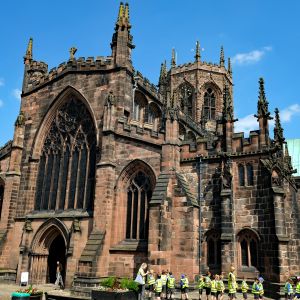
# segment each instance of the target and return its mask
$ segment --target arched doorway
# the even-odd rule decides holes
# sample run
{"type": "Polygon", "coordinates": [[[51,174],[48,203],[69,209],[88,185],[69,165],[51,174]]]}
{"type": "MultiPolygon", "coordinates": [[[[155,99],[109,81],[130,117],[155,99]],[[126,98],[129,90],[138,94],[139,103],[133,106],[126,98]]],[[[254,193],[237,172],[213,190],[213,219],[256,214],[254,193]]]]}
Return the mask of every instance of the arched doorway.
{"type": "Polygon", "coordinates": [[[62,268],[62,275],[64,283],[65,281],[66,260],[66,249],[65,242],[62,236],[58,235],[52,242],[49,248],[48,265],[48,283],[55,283],[56,277],[56,269],[57,261],[61,262],[62,268]]]}

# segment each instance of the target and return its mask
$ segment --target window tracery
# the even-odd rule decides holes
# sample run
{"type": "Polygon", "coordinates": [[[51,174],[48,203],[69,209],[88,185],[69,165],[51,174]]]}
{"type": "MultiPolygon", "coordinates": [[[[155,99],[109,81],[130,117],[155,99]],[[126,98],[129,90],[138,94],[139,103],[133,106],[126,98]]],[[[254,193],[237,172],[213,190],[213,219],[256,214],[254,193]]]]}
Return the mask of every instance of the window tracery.
{"type": "Polygon", "coordinates": [[[204,96],[204,100],[203,113],[203,117],[207,120],[213,120],[215,119],[216,103],[216,97],[214,92],[213,89],[209,88],[205,91],[204,96]]]}
{"type": "Polygon", "coordinates": [[[244,230],[239,234],[240,254],[240,262],[241,266],[251,267],[257,267],[258,265],[258,241],[256,236],[252,231],[248,230],[244,230]]]}

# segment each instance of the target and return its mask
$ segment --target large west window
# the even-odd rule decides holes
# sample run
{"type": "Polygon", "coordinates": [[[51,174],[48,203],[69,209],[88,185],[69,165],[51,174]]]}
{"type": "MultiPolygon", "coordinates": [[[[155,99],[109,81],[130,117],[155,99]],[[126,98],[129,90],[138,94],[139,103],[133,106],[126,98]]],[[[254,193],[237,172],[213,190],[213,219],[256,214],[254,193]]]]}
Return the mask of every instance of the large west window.
{"type": "Polygon", "coordinates": [[[82,102],[75,99],[71,99],[58,109],[45,139],[40,158],[36,189],[35,206],[35,210],[91,209],[94,189],[96,154],[96,139],[95,130],[91,116],[86,107],[82,102]]]}

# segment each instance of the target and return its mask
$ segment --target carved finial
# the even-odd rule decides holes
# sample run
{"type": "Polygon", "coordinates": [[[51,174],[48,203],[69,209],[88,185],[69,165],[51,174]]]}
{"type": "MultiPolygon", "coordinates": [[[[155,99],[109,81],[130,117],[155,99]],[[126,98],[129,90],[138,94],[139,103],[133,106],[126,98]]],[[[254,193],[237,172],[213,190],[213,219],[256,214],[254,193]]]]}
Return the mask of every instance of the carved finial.
{"type": "Polygon", "coordinates": [[[129,5],[127,2],[125,5],[125,16],[124,20],[126,24],[128,29],[131,28],[130,19],[129,9],[129,5]]]}
{"type": "Polygon", "coordinates": [[[15,122],[15,127],[21,127],[25,125],[25,117],[23,112],[21,110],[15,122]]]}
{"type": "Polygon", "coordinates": [[[113,92],[114,91],[110,91],[106,99],[105,107],[106,106],[111,107],[111,106],[116,104],[116,100],[114,95],[113,92]]]}
{"type": "Polygon", "coordinates": [[[121,1],[120,4],[117,21],[116,24],[115,30],[117,30],[120,28],[125,28],[129,29],[131,28],[129,10],[129,5],[127,2],[124,7],[123,1],[122,3],[121,1]]]}
{"type": "Polygon", "coordinates": [[[259,82],[259,95],[257,107],[257,115],[255,115],[255,117],[260,118],[266,118],[270,120],[273,118],[271,116],[270,118],[270,113],[268,109],[268,102],[265,95],[264,83],[264,79],[260,77],[259,82]]]}
{"type": "Polygon", "coordinates": [[[200,45],[199,41],[198,40],[196,43],[196,49],[195,58],[195,62],[197,62],[201,61],[200,45]]]}
{"type": "Polygon", "coordinates": [[[227,83],[225,83],[223,93],[223,111],[222,115],[223,121],[228,122],[228,121],[232,122],[236,120],[234,120],[233,105],[231,95],[229,89],[229,87],[227,83]]]}
{"type": "Polygon", "coordinates": [[[75,47],[71,47],[69,51],[70,55],[70,60],[73,60],[75,57],[74,56],[77,51],[77,48],[75,47]]]}
{"type": "Polygon", "coordinates": [[[228,72],[230,75],[231,77],[232,75],[232,71],[231,60],[229,56],[228,61],[228,72]]]}
{"type": "Polygon", "coordinates": [[[274,141],[279,144],[282,145],[284,143],[285,139],[283,135],[283,129],[281,125],[280,119],[279,112],[278,108],[275,108],[275,118],[274,135],[274,141]]]}
{"type": "Polygon", "coordinates": [[[26,53],[24,57],[24,63],[26,64],[31,62],[33,58],[32,53],[33,43],[33,39],[31,38],[30,37],[26,51],[26,53]]]}
{"type": "Polygon", "coordinates": [[[220,57],[220,66],[224,66],[225,65],[224,52],[223,46],[221,46],[220,57]]]}
{"type": "Polygon", "coordinates": [[[167,75],[167,70],[166,61],[163,62],[165,63],[161,63],[161,66],[160,73],[158,86],[160,87],[160,86],[165,84],[166,83],[167,75]]]}
{"type": "Polygon", "coordinates": [[[175,50],[173,47],[172,52],[171,67],[176,67],[176,55],[175,50]]]}

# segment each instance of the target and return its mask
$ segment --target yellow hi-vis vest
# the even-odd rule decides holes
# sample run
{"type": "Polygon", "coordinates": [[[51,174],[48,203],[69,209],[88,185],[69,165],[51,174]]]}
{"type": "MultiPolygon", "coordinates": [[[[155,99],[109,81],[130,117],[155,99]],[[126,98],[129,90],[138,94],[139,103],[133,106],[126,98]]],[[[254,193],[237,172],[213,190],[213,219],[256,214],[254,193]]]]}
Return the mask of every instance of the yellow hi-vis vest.
{"type": "Polygon", "coordinates": [[[217,290],[219,292],[224,292],[225,288],[224,282],[222,280],[218,280],[217,282],[216,280],[217,290]]]}
{"type": "Polygon", "coordinates": [[[198,289],[201,290],[202,290],[204,286],[204,282],[203,279],[200,279],[198,285],[198,289]]]}
{"type": "Polygon", "coordinates": [[[258,284],[259,290],[259,294],[262,295],[264,294],[264,289],[262,283],[260,283],[258,284]]]}
{"type": "Polygon", "coordinates": [[[188,278],[184,277],[186,278],[182,278],[181,280],[182,284],[182,288],[188,288],[189,286],[188,278]]]}
{"type": "Polygon", "coordinates": [[[153,275],[151,274],[149,274],[147,280],[148,285],[151,285],[155,284],[155,279],[153,275]]]}
{"type": "Polygon", "coordinates": [[[210,288],[211,286],[211,280],[209,276],[207,276],[206,275],[204,284],[205,288],[210,288]]]}
{"type": "Polygon", "coordinates": [[[165,286],[167,282],[167,275],[161,275],[162,285],[165,286]]]}
{"type": "Polygon", "coordinates": [[[216,293],[217,291],[217,287],[216,280],[212,280],[211,283],[211,291],[212,293],[216,293]]]}
{"type": "Polygon", "coordinates": [[[162,286],[162,280],[161,279],[157,279],[155,283],[155,292],[160,293],[162,292],[162,288],[163,284],[162,286]]]}
{"type": "Polygon", "coordinates": [[[236,293],[236,289],[237,287],[236,282],[236,278],[235,276],[231,271],[228,276],[228,289],[230,294],[236,293]]]}
{"type": "Polygon", "coordinates": [[[299,294],[300,294],[300,281],[299,281],[296,286],[296,293],[299,294]]]}
{"type": "Polygon", "coordinates": [[[247,293],[247,292],[249,288],[249,287],[245,280],[243,280],[241,286],[242,293],[247,293]]]}
{"type": "Polygon", "coordinates": [[[175,288],[175,278],[173,277],[169,277],[167,283],[168,288],[172,289],[175,288]]]}
{"type": "MultiPolygon", "coordinates": [[[[285,295],[286,294],[290,295],[293,294],[293,288],[292,284],[291,284],[288,282],[286,282],[284,288],[285,295]]],[[[296,290],[297,292],[297,287],[296,290]]]]}
{"type": "Polygon", "coordinates": [[[252,294],[260,294],[259,286],[255,281],[252,286],[252,294]]]}

